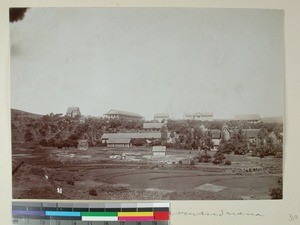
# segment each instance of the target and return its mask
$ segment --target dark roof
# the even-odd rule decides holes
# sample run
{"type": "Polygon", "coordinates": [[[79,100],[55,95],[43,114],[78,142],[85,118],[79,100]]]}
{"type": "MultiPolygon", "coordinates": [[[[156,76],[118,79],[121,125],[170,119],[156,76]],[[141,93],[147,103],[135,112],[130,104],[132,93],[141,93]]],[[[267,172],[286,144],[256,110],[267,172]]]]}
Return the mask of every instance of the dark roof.
{"type": "Polygon", "coordinates": [[[164,125],[164,123],[144,123],[143,126],[144,129],[161,129],[164,125]]]}
{"type": "Polygon", "coordinates": [[[111,139],[107,140],[107,144],[129,144],[131,140],[131,138],[121,138],[123,139],[119,138],[117,139],[111,139]]]}
{"type": "Polygon", "coordinates": [[[141,138],[150,139],[154,138],[157,139],[161,138],[161,133],[159,132],[145,132],[141,133],[105,133],[102,135],[102,139],[124,139],[141,138]]]}
{"type": "Polygon", "coordinates": [[[258,132],[259,134],[260,129],[244,129],[245,135],[246,133],[247,138],[257,138],[258,136],[258,132]]]}
{"type": "Polygon", "coordinates": [[[114,114],[127,116],[136,117],[142,118],[142,116],[136,113],[124,111],[112,109],[113,110],[111,110],[107,113],[103,115],[114,115],[114,114]]]}
{"type": "Polygon", "coordinates": [[[79,111],[79,107],[68,107],[67,112],[67,114],[70,114],[74,111],[79,111]]]}
{"type": "Polygon", "coordinates": [[[213,130],[211,131],[212,137],[212,139],[217,139],[221,138],[221,131],[219,130],[213,130]]]}

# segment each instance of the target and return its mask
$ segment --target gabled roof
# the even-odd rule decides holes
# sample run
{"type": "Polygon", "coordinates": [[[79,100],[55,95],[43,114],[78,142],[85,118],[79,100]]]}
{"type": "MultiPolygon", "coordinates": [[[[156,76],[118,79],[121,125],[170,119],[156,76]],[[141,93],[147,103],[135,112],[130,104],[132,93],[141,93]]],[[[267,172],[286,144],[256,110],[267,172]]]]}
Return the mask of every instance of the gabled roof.
{"type": "Polygon", "coordinates": [[[67,114],[70,114],[74,111],[79,111],[79,107],[68,107],[67,112],[67,114]]]}
{"type": "Polygon", "coordinates": [[[117,110],[113,109],[111,110],[105,114],[103,115],[115,115],[113,114],[122,115],[134,117],[137,117],[142,118],[142,116],[136,113],[125,111],[117,110]]]}
{"type": "Polygon", "coordinates": [[[161,138],[161,133],[159,132],[145,132],[141,133],[105,133],[102,135],[102,139],[126,139],[141,138],[150,139],[154,138],[157,139],[161,138]]]}
{"type": "Polygon", "coordinates": [[[165,125],[162,123],[143,123],[143,128],[146,129],[160,129],[165,125]]]}
{"type": "Polygon", "coordinates": [[[258,134],[260,130],[261,129],[244,129],[245,135],[246,133],[247,138],[258,138],[258,134]]]}
{"type": "Polygon", "coordinates": [[[221,137],[221,131],[219,130],[213,130],[211,131],[212,137],[212,139],[220,139],[221,137]]]}
{"type": "Polygon", "coordinates": [[[116,139],[109,139],[107,140],[107,144],[129,144],[131,142],[131,138],[118,138],[116,139]]]}

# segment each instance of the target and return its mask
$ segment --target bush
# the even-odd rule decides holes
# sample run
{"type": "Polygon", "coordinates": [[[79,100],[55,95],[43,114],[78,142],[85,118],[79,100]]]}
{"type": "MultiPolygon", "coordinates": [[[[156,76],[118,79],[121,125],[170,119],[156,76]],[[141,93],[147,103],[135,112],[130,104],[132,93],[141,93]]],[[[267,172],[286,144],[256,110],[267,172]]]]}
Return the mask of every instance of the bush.
{"type": "Polygon", "coordinates": [[[194,159],[190,159],[190,165],[195,165],[196,164],[194,159]]]}
{"type": "Polygon", "coordinates": [[[146,144],[146,140],[142,139],[132,139],[132,144],[135,146],[142,146],[146,144]]]}
{"type": "Polygon", "coordinates": [[[282,199],[282,187],[274,187],[276,188],[271,188],[270,191],[269,196],[270,194],[271,199],[282,199]]]}
{"type": "Polygon", "coordinates": [[[39,142],[40,145],[46,147],[44,146],[48,146],[48,144],[47,140],[43,139],[39,142]]]}
{"type": "Polygon", "coordinates": [[[219,164],[223,162],[219,159],[215,158],[212,162],[214,164],[219,164]]]}
{"type": "Polygon", "coordinates": [[[231,161],[229,160],[228,159],[225,163],[225,165],[231,165],[231,161]]]}
{"type": "Polygon", "coordinates": [[[67,184],[70,185],[74,186],[74,180],[67,180],[67,184]]]}
{"type": "Polygon", "coordinates": [[[275,158],[282,158],[283,156],[282,152],[277,152],[275,156],[275,158]]]}
{"type": "Polygon", "coordinates": [[[162,144],[162,141],[158,139],[153,139],[155,140],[151,141],[152,142],[148,145],[153,146],[158,146],[162,144]]]}
{"type": "Polygon", "coordinates": [[[211,162],[214,164],[218,164],[222,163],[225,158],[225,157],[221,152],[217,152],[214,157],[214,160],[211,162]]]}
{"type": "Polygon", "coordinates": [[[97,196],[97,192],[96,189],[90,189],[89,191],[89,195],[93,196],[97,196]]]}
{"type": "Polygon", "coordinates": [[[178,160],[180,161],[177,163],[182,164],[183,163],[182,160],[178,160]]]}
{"type": "Polygon", "coordinates": [[[196,158],[197,158],[199,162],[201,162],[208,163],[212,161],[212,157],[208,154],[202,155],[203,154],[199,154],[196,158]]]}

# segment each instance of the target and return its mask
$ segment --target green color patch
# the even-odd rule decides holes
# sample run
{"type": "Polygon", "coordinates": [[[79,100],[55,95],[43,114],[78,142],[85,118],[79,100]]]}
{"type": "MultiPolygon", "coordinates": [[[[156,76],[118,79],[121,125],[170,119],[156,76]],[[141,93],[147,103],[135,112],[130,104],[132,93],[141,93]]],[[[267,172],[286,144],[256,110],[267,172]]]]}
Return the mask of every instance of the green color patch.
{"type": "Polygon", "coordinates": [[[118,216],[118,212],[81,212],[81,216],[93,216],[93,217],[97,216],[110,217],[110,216],[112,217],[116,217],[118,216]]]}

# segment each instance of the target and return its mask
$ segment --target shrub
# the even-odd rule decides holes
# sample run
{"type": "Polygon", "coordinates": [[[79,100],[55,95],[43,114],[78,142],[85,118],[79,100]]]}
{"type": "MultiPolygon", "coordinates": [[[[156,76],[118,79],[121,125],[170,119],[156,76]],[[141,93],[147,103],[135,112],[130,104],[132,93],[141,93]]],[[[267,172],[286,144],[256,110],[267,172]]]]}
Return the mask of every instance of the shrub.
{"type": "Polygon", "coordinates": [[[282,199],[282,187],[274,187],[276,188],[271,188],[270,191],[269,196],[270,194],[271,199],[282,199]]]}
{"type": "Polygon", "coordinates": [[[231,165],[231,161],[229,160],[228,159],[225,163],[225,165],[231,165]]]}
{"type": "Polygon", "coordinates": [[[42,146],[47,146],[48,144],[47,140],[43,139],[38,143],[42,146]]]}
{"type": "Polygon", "coordinates": [[[177,163],[182,164],[183,163],[182,160],[178,160],[180,161],[177,163]]]}
{"type": "Polygon", "coordinates": [[[132,144],[135,146],[142,146],[146,144],[146,141],[143,139],[132,139],[132,144]]]}
{"type": "Polygon", "coordinates": [[[219,164],[223,162],[219,159],[215,158],[212,162],[214,164],[219,164]]]}
{"type": "Polygon", "coordinates": [[[24,134],[25,142],[29,142],[33,140],[33,135],[31,131],[27,129],[25,135],[24,134]]]}
{"type": "Polygon", "coordinates": [[[212,161],[214,164],[218,164],[222,163],[225,158],[225,157],[221,152],[217,152],[214,157],[214,160],[212,161]]]}
{"type": "Polygon", "coordinates": [[[97,192],[96,189],[90,189],[89,191],[89,195],[93,196],[97,196],[97,192]]]}
{"type": "Polygon", "coordinates": [[[196,164],[194,159],[190,159],[190,165],[195,165],[196,164]]]}
{"type": "Polygon", "coordinates": [[[275,156],[275,158],[282,158],[283,157],[282,152],[277,152],[275,156]]]}
{"type": "Polygon", "coordinates": [[[199,154],[196,158],[197,158],[199,162],[201,162],[208,163],[212,161],[212,157],[208,154],[202,155],[203,154],[199,154]]]}
{"type": "Polygon", "coordinates": [[[74,180],[67,180],[67,184],[74,186],[74,180]]]}

